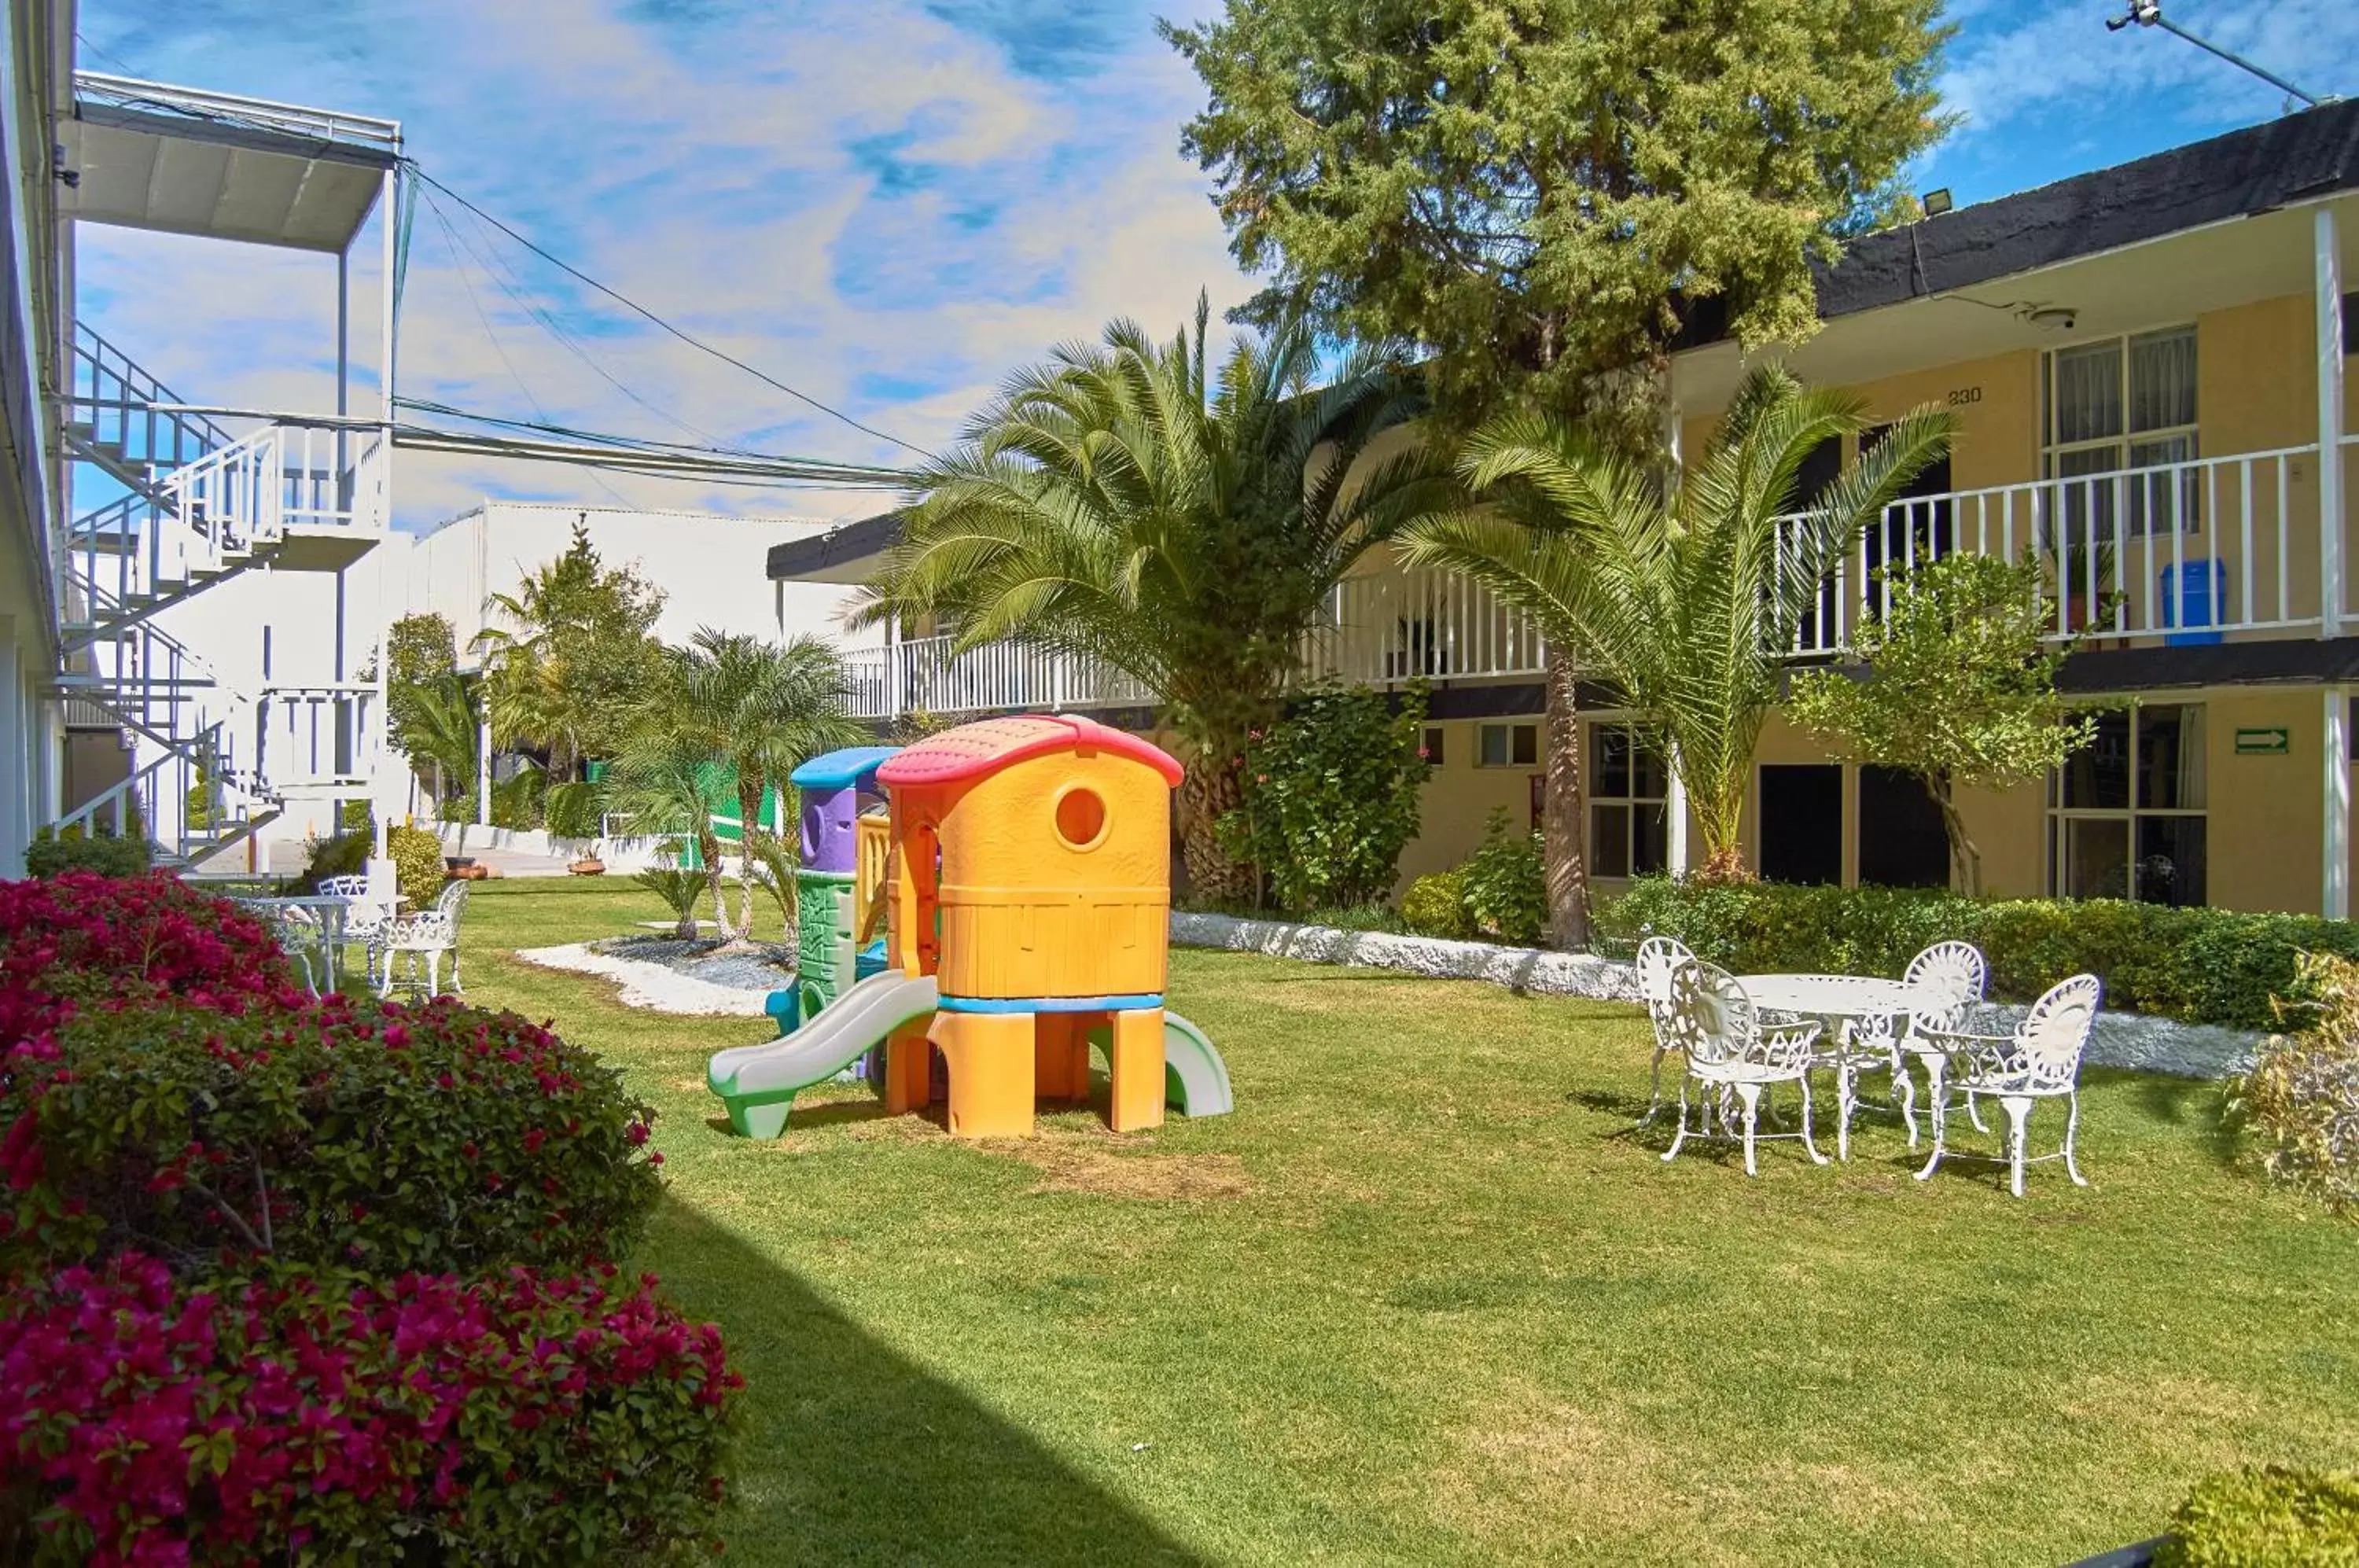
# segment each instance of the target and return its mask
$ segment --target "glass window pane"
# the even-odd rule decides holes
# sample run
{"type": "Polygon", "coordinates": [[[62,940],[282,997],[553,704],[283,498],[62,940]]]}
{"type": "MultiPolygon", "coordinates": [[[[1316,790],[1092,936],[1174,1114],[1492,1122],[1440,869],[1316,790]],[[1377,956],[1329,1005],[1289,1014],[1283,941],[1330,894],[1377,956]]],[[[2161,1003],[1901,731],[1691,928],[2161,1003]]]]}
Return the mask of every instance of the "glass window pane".
{"type": "Polygon", "coordinates": [[[1633,740],[1632,796],[1643,800],[1663,800],[1668,793],[1668,768],[1666,757],[1650,740],[1641,735],[1633,740]]]}
{"type": "Polygon", "coordinates": [[[2137,759],[2139,807],[2156,810],[2200,810],[2205,807],[2203,710],[2199,705],[2146,707],[2138,712],[2137,759]]]}
{"type": "Polygon", "coordinates": [[[2129,822],[2125,817],[2063,820],[2064,844],[2064,897],[2078,898],[2121,898],[2128,897],[2129,822]]]}
{"type": "Polygon", "coordinates": [[[2197,424],[2196,336],[2191,328],[2132,339],[2129,344],[2129,430],[2136,431],[2197,424]]]}
{"type": "Polygon", "coordinates": [[[1479,764],[1484,767],[1503,767],[1507,765],[1508,752],[1507,726],[1501,724],[1483,724],[1479,731],[1479,764]]]}
{"type": "Polygon", "coordinates": [[[1630,875],[1630,826],[1631,810],[1627,805],[1598,803],[1592,808],[1592,875],[1603,877],[1622,877],[1630,875]]]}
{"type": "Polygon", "coordinates": [[[1631,757],[1630,732],[1621,725],[1598,724],[1592,728],[1592,794],[1599,799],[1625,799],[1631,795],[1631,757]]]}
{"type": "Polygon", "coordinates": [[[2129,804],[2129,713],[2124,709],[2095,713],[2096,734],[2092,744],[2073,753],[2061,770],[2063,806],[2073,809],[2125,809],[2129,804]]]}
{"type": "Polygon", "coordinates": [[[1665,807],[1640,805],[1633,808],[1631,858],[1633,875],[1661,874],[1668,866],[1668,820],[1665,807]]]}
{"type": "MultiPolygon", "coordinates": [[[[2186,468],[2174,474],[2153,474],[2130,485],[2131,534],[2193,531],[2200,526],[2198,506],[2201,480],[2200,471],[2186,468]]],[[[2190,462],[2196,456],[2192,436],[2182,435],[2129,444],[2129,464],[2132,469],[2149,468],[2168,463],[2190,462]]]]}
{"type": "Polygon", "coordinates": [[[2121,486],[2117,481],[2097,477],[2119,471],[2123,451],[2116,445],[2055,453],[2052,463],[2055,479],[2077,483],[2058,483],[2054,505],[2061,516],[2063,539],[2067,547],[2085,545],[2091,541],[2111,539],[2114,535],[2121,486]]]}
{"type": "Polygon", "coordinates": [[[2117,343],[2058,351],[2052,356],[2055,428],[2051,439],[2054,443],[2067,443],[2118,436],[2123,430],[2121,351],[2117,343]]]}
{"type": "Polygon", "coordinates": [[[1520,724],[1513,728],[1513,761],[1516,766],[1529,766],[1537,763],[1537,725],[1520,724]]]}
{"type": "Polygon", "coordinates": [[[2138,820],[2136,897],[2142,900],[2181,907],[2200,907],[2206,903],[2207,820],[2202,817],[2143,817],[2138,820]]]}

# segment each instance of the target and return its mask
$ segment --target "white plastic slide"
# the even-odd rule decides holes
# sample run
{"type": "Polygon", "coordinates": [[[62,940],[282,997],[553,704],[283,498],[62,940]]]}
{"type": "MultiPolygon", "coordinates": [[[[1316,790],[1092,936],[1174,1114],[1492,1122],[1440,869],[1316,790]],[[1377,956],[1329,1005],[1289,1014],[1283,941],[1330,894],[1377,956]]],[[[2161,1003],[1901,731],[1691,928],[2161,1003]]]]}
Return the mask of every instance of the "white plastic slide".
{"type": "Polygon", "coordinates": [[[913,978],[889,972],[870,976],[790,1033],[778,1039],[720,1051],[708,1063],[708,1084],[728,1105],[734,1127],[746,1137],[775,1137],[785,1126],[793,1094],[831,1078],[901,1028],[938,1010],[938,984],[933,976],[913,978]]]}
{"type": "Polygon", "coordinates": [[[1234,1109],[1231,1086],[1223,1060],[1201,1029],[1185,1018],[1167,1009],[1164,1014],[1164,1040],[1167,1059],[1167,1100],[1190,1118],[1224,1114],[1234,1109]]]}

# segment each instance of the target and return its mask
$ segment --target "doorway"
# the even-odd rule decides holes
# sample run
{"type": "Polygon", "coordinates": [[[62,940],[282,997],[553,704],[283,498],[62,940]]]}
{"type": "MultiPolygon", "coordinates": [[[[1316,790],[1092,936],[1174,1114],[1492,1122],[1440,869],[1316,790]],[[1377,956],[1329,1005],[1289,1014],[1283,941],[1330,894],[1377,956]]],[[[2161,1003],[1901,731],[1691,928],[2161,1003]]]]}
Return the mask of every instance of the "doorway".
{"type": "Polygon", "coordinates": [[[1764,765],[1759,769],[1759,874],[1768,881],[1810,885],[1833,885],[1842,882],[1844,832],[1843,767],[1832,764],[1764,765]]]}
{"type": "Polygon", "coordinates": [[[1946,888],[1950,883],[1950,844],[1940,812],[1919,778],[1897,768],[1864,765],[1859,769],[1858,879],[1861,884],[1889,887],[1946,888]]]}

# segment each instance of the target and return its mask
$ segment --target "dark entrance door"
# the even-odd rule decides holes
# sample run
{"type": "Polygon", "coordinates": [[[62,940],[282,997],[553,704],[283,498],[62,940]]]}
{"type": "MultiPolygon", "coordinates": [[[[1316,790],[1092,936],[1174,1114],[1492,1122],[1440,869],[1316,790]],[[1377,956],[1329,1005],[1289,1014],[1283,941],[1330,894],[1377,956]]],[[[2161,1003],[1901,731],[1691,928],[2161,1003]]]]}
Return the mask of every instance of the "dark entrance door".
{"type": "Polygon", "coordinates": [[[1769,881],[1803,884],[1833,884],[1841,881],[1843,836],[1843,769],[1837,765],[1763,765],[1760,769],[1760,874],[1769,881]]]}
{"type": "Polygon", "coordinates": [[[1861,884],[1916,887],[1946,887],[1949,884],[1949,843],[1940,812],[1917,777],[1895,768],[1864,766],[1860,768],[1858,873],[1861,884]]]}

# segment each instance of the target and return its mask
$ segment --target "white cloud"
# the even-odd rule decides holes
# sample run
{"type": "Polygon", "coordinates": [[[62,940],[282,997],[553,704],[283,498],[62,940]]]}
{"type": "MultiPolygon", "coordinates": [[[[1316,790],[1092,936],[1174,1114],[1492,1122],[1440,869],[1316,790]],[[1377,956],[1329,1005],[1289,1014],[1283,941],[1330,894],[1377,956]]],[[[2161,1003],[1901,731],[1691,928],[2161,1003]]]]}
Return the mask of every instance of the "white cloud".
{"type": "MultiPolygon", "coordinates": [[[[723,348],[868,423],[937,451],[1010,367],[1124,313],[1168,332],[1209,286],[1217,309],[1245,297],[1201,175],[1177,152],[1178,126],[1198,98],[1193,77],[1153,35],[1147,8],[1125,21],[1126,43],[1083,73],[1045,78],[1016,71],[989,38],[952,27],[913,0],[815,7],[782,25],[767,8],[729,24],[643,21],[613,0],[509,0],[495,6],[436,0],[398,18],[364,5],[304,18],[233,0],[190,5],[88,5],[82,28],[145,74],[401,118],[426,169],[594,275],[723,348]]],[[[333,264],[326,259],[149,235],[86,230],[80,250],[88,319],[194,400],[323,410],[332,402],[333,264]]],[[[530,418],[516,376],[555,423],[675,438],[679,430],[628,400],[537,324],[472,261],[458,266],[433,211],[421,209],[412,231],[399,369],[404,394],[530,418]]],[[[737,443],[859,463],[907,462],[908,457],[662,335],[501,241],[495,256],[531,300],[573,324],[601,364],[674,419],[737,443]]],[[[859,516],[886,503],[878,495],[755,492],[405,455],[397,499],[408,522],[448,515],[488,490],[592,501],[859,516]]],[[[358,404],[373,404],[379,273],[372,243],[353,259],[358,404]]],[[[443,207],[480,251],[495,245],[444,199],[443,207]]]]}

